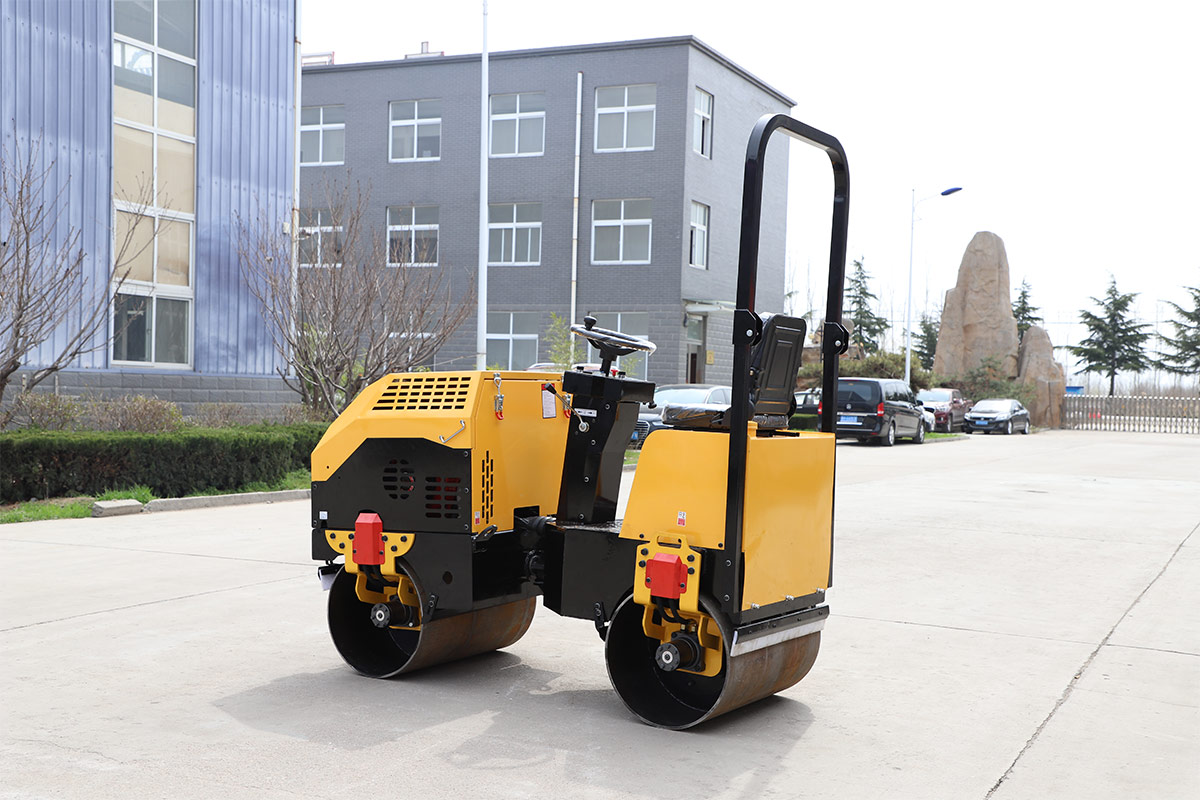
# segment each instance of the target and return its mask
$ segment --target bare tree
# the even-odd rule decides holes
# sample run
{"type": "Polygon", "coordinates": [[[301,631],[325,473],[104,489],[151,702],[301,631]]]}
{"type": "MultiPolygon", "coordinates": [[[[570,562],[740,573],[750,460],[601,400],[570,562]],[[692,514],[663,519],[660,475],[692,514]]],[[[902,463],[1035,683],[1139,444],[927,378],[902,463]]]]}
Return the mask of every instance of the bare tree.
{"type": "Polygon", "coordinates": [[[412,224],[388,234],[383,219],[369,218],[369,190],[348,183],[326,183],[323,207],[305,211],[299,227],[286,234],[282,221],[261,216],[255,220],[238,220],[239,269],[245,282],[260,303],[276,349],[287,366],[277,370],[287,385],[299,394],[303,404],[330,418],[341,412],[365,386],[391,372],[402,372],[426,364],[470,314],[473,283],[462,300],[455,300],[446,266],[438,263],[436,240],[412,224]],[[299,253],[299,268],[293,269],[293,249],[299,253]]]}
{"type": "MultiPolygon", "coordinates": [[[[88,353],[105,347],[112,337],[108,327],[109,303],[128,275],[130,263],[152,245],[154,220],[142,215],[152,196],[152,187],[140,185],[134,209],[116,232],[112,262],[97,274],[90,269],[81,242],[81,231],[67,223],[67,185],[51,186],[54,161],[43,164],[41,137],[35,138],[24,149],[15,135],[13,148],[0,150],[0,401],[14,373],[26,365],[31,353],[50,339],[58,329],[65,329],[65,342],[31,367],[23,382],[23,394],[88,353]]],[[[0,415],[0,430],[10,423],[19,403],[11,403],[0,415]]]]}

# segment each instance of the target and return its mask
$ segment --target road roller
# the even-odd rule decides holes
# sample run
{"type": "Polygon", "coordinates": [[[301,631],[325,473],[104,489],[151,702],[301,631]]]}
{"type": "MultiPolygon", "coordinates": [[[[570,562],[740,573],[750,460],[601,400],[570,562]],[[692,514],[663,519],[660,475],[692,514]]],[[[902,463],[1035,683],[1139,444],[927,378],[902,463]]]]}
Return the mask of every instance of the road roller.
{"type": "Polygon", "coordinates": [[[666,426],[644,441],[622,518],[617,518],[624,456],[642,404],[653,404],[654,385],[613,368],[621,356],[655,351],[653,342],[599,327],[591,316],[570,329],[598,351],[599,369],[564,372],[468,371],[391,374],[367,387],[330,427],[312,454],[312,554],[328,597],[328,623],[333,645],[351,668],[368,677],[388,678],[513,645],[529,629],[538,603],[559,615],[589,620],[599,635],[612,685],[633,716],[655,727],[685,729],[788,688],[802,679],[816,662],[832,578],[835,404],[823,406],[817,431],[789,431],[795,380],[807,331],[804,319],[754,311],[765,152],[772,135],[780,132],[827,152],[832,166],[834,190],[826,315],[821,331],[824,397],[835,397],[838,360],[849,338],[841,320],[849,193],[846,157],[837,139],[785,115],[766,115],[755,125],[747,147],[734,323],[731,405],[670,405],[661,409],[666,426]]]}

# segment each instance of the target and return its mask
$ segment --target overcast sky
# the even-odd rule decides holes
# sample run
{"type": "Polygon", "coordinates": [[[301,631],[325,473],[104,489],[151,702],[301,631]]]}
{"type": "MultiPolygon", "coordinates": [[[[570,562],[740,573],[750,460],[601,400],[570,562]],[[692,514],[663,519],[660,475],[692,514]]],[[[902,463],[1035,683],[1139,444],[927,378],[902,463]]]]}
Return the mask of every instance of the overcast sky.
{"type": "MultiPolygon", "coordinates": [[[[1056,345],[1079,343],[1078,313],[1106,290],[1111,274],[1124,292],[1138,292],[1137,314],[1152,325],[1173,315],[1161,301],[1186,302],[1185,285],[1200,286],[1197,229],[1200,225],[1200,46],[1200,5],[1178,2],[872,2],[611,0],[587,4],[564,0],[490,0],[488,23],[489,51],[692,34],[798,102],[794,116],[839,138],[848,153],[851,177],[850,259],[863,257],[885,314],[903,322],[909,250],[911,192],[920,200],[955,185],[964,191],[919,205],[915,239],[914,315],[938,305],[955,280],[963,251],[976,231],[991,230],[1006,242],[1013,291],[1027,278],[1056,345]]],[[[421,3],[394,0],[302,0],[303,52],[335,51],[337,63],[394,59],[419,50],[422,41],[447,54],[478,53],[481,48],[481,1],[455,0],[421,3]]],[[[828,162],[794,147],[788,250],[803,294],[807,264],[823,282],[828,228],[828,162]]]]}

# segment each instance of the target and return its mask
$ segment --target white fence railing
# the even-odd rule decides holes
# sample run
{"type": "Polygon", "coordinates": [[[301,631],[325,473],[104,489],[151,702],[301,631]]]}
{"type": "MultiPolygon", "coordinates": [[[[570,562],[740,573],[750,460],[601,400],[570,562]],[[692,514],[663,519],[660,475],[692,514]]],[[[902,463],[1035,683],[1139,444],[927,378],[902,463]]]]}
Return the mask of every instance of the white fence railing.
{"type": "Polygon", "coordinates": [[[1063,427],[1069,429],[1088,430],[1177,433],[1200,433],[1200,397],[1154,397],[1065,395],[1063,409],[1063,427]]]}

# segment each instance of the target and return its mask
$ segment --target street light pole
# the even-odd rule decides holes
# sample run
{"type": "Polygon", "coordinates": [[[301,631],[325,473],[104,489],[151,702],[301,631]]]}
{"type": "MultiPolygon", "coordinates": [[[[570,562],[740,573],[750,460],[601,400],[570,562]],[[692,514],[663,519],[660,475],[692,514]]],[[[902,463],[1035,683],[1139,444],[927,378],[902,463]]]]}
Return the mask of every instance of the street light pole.
{"type": "Polygon", "coordinates": [[[905,367],[904,380],[906,384],[910,384],[912,343],[911,338],[911,319],[913,268],[913,247],[915,228],[915,211],[918,204],[934,197],[947,196],[961,191],[962,187],[953,187],[945,190],[936,195],[924,198],[920,201],[915,200],[915,188],[912,189],[912,199],[910,219],[910,247],[908,277],[908,285],[906,297],[905,336],[905,367]]]}

